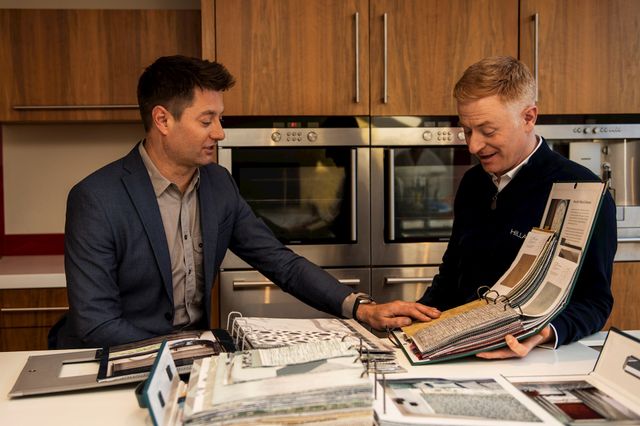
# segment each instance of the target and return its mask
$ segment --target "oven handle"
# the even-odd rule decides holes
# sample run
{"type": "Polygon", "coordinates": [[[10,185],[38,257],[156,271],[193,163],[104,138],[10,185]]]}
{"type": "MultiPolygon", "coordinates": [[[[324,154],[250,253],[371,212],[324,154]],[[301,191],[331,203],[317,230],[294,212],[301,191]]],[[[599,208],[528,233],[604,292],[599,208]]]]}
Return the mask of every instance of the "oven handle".
{"type": "Polygon", "coordinates": [[[384,284],[387,285],[407,284],[426,283],[432,283],[434,278],[432,277],[384,277],[384,284]]]}
{"type": "Polygon", "coordinates": [[[388,174],[387,175],[387,186],[388,190],[387,203],[388,220],[387,225],[387,239],[390,241],[395,241],[395,186],[394,177],[395,173],[394,154],[395,149],[387,149],[388,154],[387,161],[388,174]]]}
{"type": "Polygon", "coordinates": [[[352,147],[351,154],[351,220],[351,241],[355,243],[357,240],[357,207],[358,205],[357,200],[358,196],[357,189],[357,181],[358,177],[357,170],[357,149],[352,147]]]}
{"type": "MultiPolygon", "coordinates": [[[[279,287],[269,280],[251,281],[233,280],[233,288],[236,289],[256,288],[271,287],[279,287]]],[[[358,286],[362,281],[358,278],[346,278],[344,279],[337,279],[341,284],[354,287],[358,286]]]]}
{"type": "Polygon", "coordinates": [[[633,243],[640,242],[640,237],[619,237],[618,239],[618,243],[633,243]]]}

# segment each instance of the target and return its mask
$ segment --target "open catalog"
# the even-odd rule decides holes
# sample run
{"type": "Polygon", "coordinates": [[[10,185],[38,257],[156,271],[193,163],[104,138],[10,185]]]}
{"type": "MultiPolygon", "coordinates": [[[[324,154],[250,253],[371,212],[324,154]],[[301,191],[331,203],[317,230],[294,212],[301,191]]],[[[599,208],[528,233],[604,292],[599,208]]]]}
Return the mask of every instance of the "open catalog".
{"type": "Polygon", "coordinates": [[[592,372],[578,375],[507,376],[453,376],[448,374],[440,376],[414,376],[390,379],[377,379],[374,406],[377,423],[381,426],[416,425],[420,424],[468,426],[475,425],[509,426],[562,425],[640,425],[640,340],[612,327],[592,372]]]}
{"type": "Polygon", "coordinates": [[[483,287],[479,289],[478,299],[455,308],[442,312],[439,318],[426,323],[416,323],[392,332],[412,364],[422,364],[452,359],[498,348],[505,345],[504,336],[511,334],[520,340],[537,333],[562,311],[568,302],[581,267],[605,190],[605,184],[600,182],[565,182],[553,184],[540,227],[532,229],[527,235],[516,257],[510,267],[492,287],[483,287]]]}

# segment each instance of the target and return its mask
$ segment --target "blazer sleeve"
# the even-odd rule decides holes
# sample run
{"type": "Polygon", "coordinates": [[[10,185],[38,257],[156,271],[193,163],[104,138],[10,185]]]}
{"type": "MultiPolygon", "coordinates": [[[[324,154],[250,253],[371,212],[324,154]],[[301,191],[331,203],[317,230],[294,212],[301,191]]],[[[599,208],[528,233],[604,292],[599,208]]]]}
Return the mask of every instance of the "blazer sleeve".
{"type": "Polygon", "coordinates": [[[229,195],[229,201],[233,203],[233,227],[229,247],[233,252],[284,290],[310,306],[327,313],[337,316],[342,316],[342,301],[353,292],[351,288],[341,284],[332,276],[308,260],[296,254],[281,243],[277,239],[263,221],[256,217],[249,206],[239,193],[238,189],[228,171],[226,177],[229,195]]]}
{"type": "Polygon", "coordinates": [[[101,347],[152,337],[151,333],[140,328],[122,318],[122,301],[118,281],[118,265],[115,236],[109,220],[108,206],[96,196],[89,186],[76,186],[71,191],[68,198],[65,231],[65,270],[70,311],[68,317],[70,332],[81,342],[82,346],[101,347]]]}

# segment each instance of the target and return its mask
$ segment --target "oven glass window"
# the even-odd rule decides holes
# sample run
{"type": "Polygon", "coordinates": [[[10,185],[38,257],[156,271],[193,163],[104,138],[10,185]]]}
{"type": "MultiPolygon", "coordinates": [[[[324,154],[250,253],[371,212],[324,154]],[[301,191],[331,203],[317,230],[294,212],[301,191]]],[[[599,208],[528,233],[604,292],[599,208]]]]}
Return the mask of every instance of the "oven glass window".
{"type": "Polygon", "coordinates": [[[281,149],[265,148],[250,148],[234,149],[232,156],[232,173],[241,193],[256,215],[266,223],[280,241],[286,244],[351,243],[351,197],[356,195],[351,193],[352,157],[356,153],[350,148],[336,147],[324,148],[285,148],[281,149]]]}
{"type": "Polygon", "coordinates": [[[387,169],[389,187],[386,198],[393,197],[387,200],[387,206],[392,206],[387,213],[387,226],[393,226],[393,232],[386,232],[387,238],[391,242],[430,241],[445,241],[449,239],[453,222],[453,205],[455,194],[464,173],[478,161],[470,153],[465,145],[444,147],[412,147],[391,149],[386,154],[392,156],[392,166],[387,169]]]}

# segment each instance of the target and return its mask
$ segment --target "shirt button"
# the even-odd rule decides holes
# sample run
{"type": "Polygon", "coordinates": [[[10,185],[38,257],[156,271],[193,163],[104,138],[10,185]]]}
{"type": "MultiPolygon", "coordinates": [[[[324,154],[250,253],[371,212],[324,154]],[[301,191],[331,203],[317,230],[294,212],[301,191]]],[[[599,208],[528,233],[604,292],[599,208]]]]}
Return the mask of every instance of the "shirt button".
{"type": "Polygon", "coordinates": [[[202,248],[203,247],[203,243],[199,243],[199,248],[202,248]]]}
{"type": "Polygon", "coordinates": [[[184,239],[187,240],[188,238],[188,236],[186,235],[184,235],[184,239]]]}

